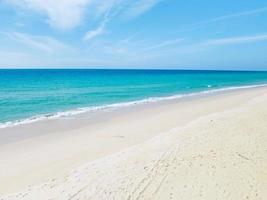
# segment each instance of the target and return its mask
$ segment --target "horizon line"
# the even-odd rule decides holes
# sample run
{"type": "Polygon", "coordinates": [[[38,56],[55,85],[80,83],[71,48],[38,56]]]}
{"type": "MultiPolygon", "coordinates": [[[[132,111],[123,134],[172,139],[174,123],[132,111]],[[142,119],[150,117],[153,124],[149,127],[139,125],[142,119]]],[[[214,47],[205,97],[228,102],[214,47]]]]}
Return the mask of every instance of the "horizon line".
{"type": "Polygon", "coordinates": [[[145,70],[156,71],[219,71],[238,72],[267,72],[267,70],[263,70],[257,69],[259,70],[243,69],[194,69],[176,68],[178,69],[168,68],[165,69],[161,68],[79,68],[81,67],[77,68],[1,68],[0,66],[0,70],[126,70],[145,71],[145,70]]]}

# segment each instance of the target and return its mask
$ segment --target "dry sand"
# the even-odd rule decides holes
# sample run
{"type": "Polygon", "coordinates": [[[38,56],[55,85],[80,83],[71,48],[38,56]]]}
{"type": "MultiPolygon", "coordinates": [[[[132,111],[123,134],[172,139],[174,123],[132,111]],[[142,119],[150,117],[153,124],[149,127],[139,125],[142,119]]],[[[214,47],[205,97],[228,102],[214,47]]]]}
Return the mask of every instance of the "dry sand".
{"type": "Polygon", "coordinates": [[[267,88],[256,88],[214,95],[140,106],[104,113],[100,115],[82,116],[78,119],[65,119],[40,122],[34,124],[0,130],[0,199],[64,200],[69,199],[106,199],[162,199],[205,200],[226,199],[237,200],[252,199],[263,200],[267,199],[267,88]]]}

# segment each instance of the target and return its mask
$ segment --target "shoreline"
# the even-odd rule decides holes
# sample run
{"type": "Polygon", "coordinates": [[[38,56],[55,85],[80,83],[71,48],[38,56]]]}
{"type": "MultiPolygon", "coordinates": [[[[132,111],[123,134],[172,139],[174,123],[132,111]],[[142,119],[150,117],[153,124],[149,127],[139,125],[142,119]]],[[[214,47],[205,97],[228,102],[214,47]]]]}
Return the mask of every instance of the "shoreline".
{"type": "Polygon", "coordinates": [[[107,111],[132,106],[149,104],[150,103],[155,103],[162,102],[170,100],[175,100],[192,97],[196,97],[204,95],[213,95],[219,94],[223,92],[228,92],[232,91],[248,89],[266,87],[267,84],[263,83],[264,84],[254,84],[250,85],[232,86],[213,89],[209,89],[196,92],[188,93],[184,93],[167,96],[157,97],[150,97],[138,100],[126,102],[122,102],[102,105],[98,106],[92,106],[84,107],[63,111],[32,116],[32,117],[10,121],[0,123],[0,130],[17,126],[22,126],[28,124],[40,122],[46,120],[52,120],[80,115],[83,114],[89,114],[95,112],[107,111]]]}
{"type": "MultiPolygon", "coordinates": [[[[135,177],[147,173],[146,169],[155,166],[145,160],[157,160],[159,155],[169,155],[161,157],[163,165],[180,166],[175,173],[184,172],[181,177],[188,184],[190,179],[182,177],[193,172],[192,180],[197,177],[196,171],[181,165],[169,163],[169,159],[187,160],[193,156],[205,155],[205,151],[201,147],[211,149],[222,148],[216,153],[220,153],[227,163],[237,162],[236,167],[242,168],[246,163],[240,164],[236,157],[229,159],[225,157],[229,152],[224,146],[240,148],[240,152],[234,154],[243,161],[252,156],[245,151],[253,151],[260,160],[252,161],[260,164],[255,165],[255,171],[259,170],[259,166],[265,166],[266,162],[261,143],[266,144],[264,132],[266,127],[262,126],[265,122],[267,110],[262,106],[267,105],[267,87],[261,87],[223,92],[218,94],[198,96],[197,98],[177,99],[165,102],[128,107],[123,109],[102,113],[95,113],[91,115],[82,115],[74,119],[59,119],[30,124],[23,126],[1,129],[0,140],[0,157],[1,161],[0,170],[0,196],[8,200],[7,194],[16,194],[9,199],[22,199],[15,197],[21,190],[23,194],[28,193],[26,199],[34,199],[34,195],[41,194],[40,199],[47,197],[65,199],[63,194],[53,188],[63,188],[69,194],[75,193],[86,184],[90,186],[87,192],[96,186],[106,190],[116,196],[125,197],[123,192],[119,193],[112,193],[112,189],[120,191],[116,186],[122,184],[123,177],[135,177]],[[244,142],[242,134],[248,135],[245,130],[255,130],[255,135],[249,135],[244,142]],[[83,179],[91,176],[102,181],[102,185],[97,184],[92,180],[83,179]],[[67,177],[77,177],[74,172],[79,173],[78,179],[73,178],[70,182],[60,182],[67,177]],[[250,141],[259,141],[256,145],[248,143],[250,141]],[[136,168],[136,173],[130,171],[131,167],[136,168]],[[112,186],[112,179],[118,183],[112,186]],[[93,170],[101,171],[100,175],[93,170]],[[58,182],[52,183],[55,178],[58,182]],[[175,149],[178,143],[179,149],[175,149]],[[209,124],[215,122],[214,126],[209,124]],[[86,171],[86,167],[91,170],[86,171]],[[73,184],[77,186],[73,188],[73,184]]],[[[202,170],[209,172],[213,170],[209,164],[211,153],[201,165],[208,166],[202,170]]],[[[163,173],[164,177],[159,176],[153,183],[157,185],[166,175],[159,169],[157,174],[163,173]]],[[[220,184],[226,176],[217,175],[216,179],[220,184]]],[[[179,184],[172,180],[176,183],[168,188],[175,187],[179,188],[179,184]]],[[[133,180],[133,188],[140,180],[133,180]]],[[[204,179],[199,179],[200,183],[207,184],[204,179]]],[[[193,166],[198,161],[190,160],[193,166]]],[[[213,164],[220,169],[222,164],[213,164]]],[[[96,193],[94,197],[96,198],[101,194],[96,193]]],[[[248,163],[249,170],[253,167],[248,163]]],[[[259,184],[262,188],[264,181],[259,184]]],[[[221,157],[215,157],[220,161],[221,157]]],[[[168,186],[164,179],[163,183],[168,186]]],[[[234,179],[232,184],[236,185],[234,179]]],[[[166,190],[161,193],[165,194],[166,190]]],[[[232,191],[231,195],[235,195],[232,191]]],[[[102,197],[98,199],[106,199],[102,197]]]]}

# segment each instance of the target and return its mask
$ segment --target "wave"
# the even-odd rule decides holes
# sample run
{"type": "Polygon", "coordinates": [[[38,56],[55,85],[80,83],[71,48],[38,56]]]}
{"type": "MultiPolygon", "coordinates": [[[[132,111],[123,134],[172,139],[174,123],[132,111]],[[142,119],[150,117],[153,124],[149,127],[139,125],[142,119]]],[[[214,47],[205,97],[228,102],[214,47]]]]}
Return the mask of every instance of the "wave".
{"type": "MultiPolygon", "coordinates": [[[[182,94],[172,95],[173,96],[155,97],[151,97],[144,99],[135,101],[118,103],[111,104],[100,106],[94,106],[79,108],[72,110],[65,111],[61,112],[47,114],[41,115],[36,116],[20,120],[11,121],[2,123],[0,123],[0,129],[17,126],[25,124],[29,124],[34,122],[46,120],[51,119],[55,119],[62,118],[89,112],[93,112],[103,110],[109,110],[126,107],[143,104],[152,103],[169,100],[179,99],[185,97],[195,96],[207,94],[217,93],[227,91],[245,89],[263,87],[267,86],[267,84],[262,84],[258,85],[236,86],[214,89],[210,89],[198,92],[182,94]]],[[[207,88],[211,88],[210,84],[209,86],[208,84],[207,88]]]]}

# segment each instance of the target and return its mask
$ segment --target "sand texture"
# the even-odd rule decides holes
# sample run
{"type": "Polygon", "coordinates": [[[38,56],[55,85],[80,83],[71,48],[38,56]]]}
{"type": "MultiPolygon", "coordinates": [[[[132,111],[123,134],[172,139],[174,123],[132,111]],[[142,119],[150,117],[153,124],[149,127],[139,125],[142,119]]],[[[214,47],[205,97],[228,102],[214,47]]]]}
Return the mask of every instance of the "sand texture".
{"type": "Polygon", "coordinates": [[[160,199],[207,200],[245,200],[249,199],[262,200],[267,199],[267,88],[259,88],[228,93],[180,102],[173,102],[130,110],[124,112],[107,115],[107,119],[68,131],[28,137],[1,145],[0,150],[0,199],[7,200],[19,199],[32,200],[81,200],[85,199],[114,200],[160,199]]]}

